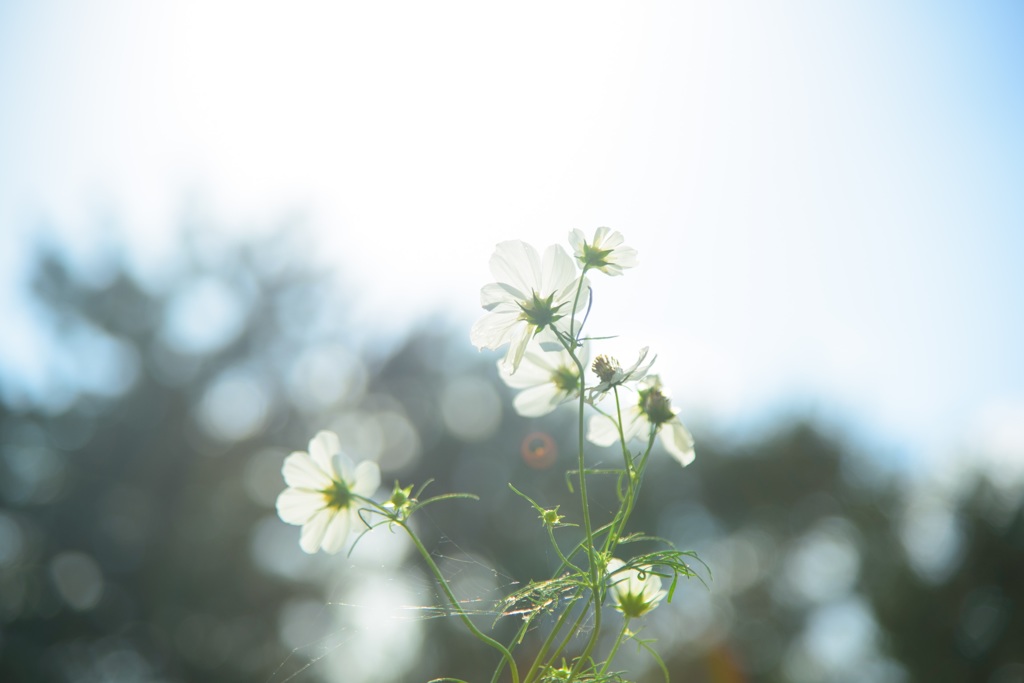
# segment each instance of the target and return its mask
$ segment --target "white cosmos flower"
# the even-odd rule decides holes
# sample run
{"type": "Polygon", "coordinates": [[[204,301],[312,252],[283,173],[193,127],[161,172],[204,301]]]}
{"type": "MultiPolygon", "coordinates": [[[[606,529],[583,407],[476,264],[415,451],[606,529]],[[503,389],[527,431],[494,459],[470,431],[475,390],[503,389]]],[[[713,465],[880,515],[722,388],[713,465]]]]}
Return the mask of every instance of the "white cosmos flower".
{"type": "Polygon", "coordinates": [[[508,374],[514,373],[519,366],[531,338],[540,331],[554,327],[567,330],[579,281],[573,261],[559,245],[552,245],[546,249],[542,258],[533,246],[517,240],[500,242],[490,260],[490,269],[497,281],[486,285],[481,289],[481,306],[489,312],[474,324],[471,333],[472,343],[480,349],[485,348],[496,349],[508,343],[509,348],[501,366],[508,374]]]}
{"type": "MultiPolygon", "coordinates": [[[[525,417],[538,417],[551,413],[558,405],[579,396],[579,371],[570,354],[548,333],[543,333],[530,343],[515,374],[507,372],[502,362],[498,362],[499,375],[510,387],[521,390],[512,401],[517,413],[525,417]]],[[[586,344],[581,352],[586,364],[586,344]]]]}
{"type": "MultiPolygon", "coordinates": [[[[661,390],[660,378],[656,375],[650,375],[641,383],[636,403],[622,409],[622,427],[623,435],[627,443],[636,438],[647,439],[653,424],[657,426],[660,441],[667,451],[684,467],[693,462],[695,458],[694,443],[693,437],[671,408],[669,400],[661,390]]],[[[594,415],[588,424],[587,440],[599,446],[609,446],[619,441],[619,433],[615,420],[605,415],[594,415]]]]}
{"type": "Polygon", "coordinates": [[[643,347],[639,352],[637,362],[627,369],[623,369],[616,358],[605,355],[598,355],[591,367],[601,382],[592,389],[594,395],[606,392],[616,386],[622,385],[627,382],[638,381],[644,378],[656,359],[656,354],[649,362],[645,362],[650,347],[643,347]]]}
{"type": "Polygon", "coordinates": [[[598,227],[593,239],[588,242],[583,232],[576,228],[569,233],[569,242],[580,265],[585,268],[596,269],[613,276],[621,275],[624,269],[636,266],[638,262],[636,250],[623,244],[624,238],[619,232],[606,227],[598,227]]]}
{"type": "Polygon", "coordinates": [[[610,585],[610,592],[615,603],[615,608],[628,617],[640,617],[654,609],[667,594],[661,587],[661,577],[651,572],[649,568],[623,568],[626,564],[618,558],[613,558],[607,563],[610,585]]]}
{"type": "Polygon", "coordinates": [[[309,452],[294,452],[286,458],[282,470],[287,487],[279,496],[276,503],[278,515],[286,523],[302,526],[300,545],[303,551],[312,554],[321,549],[332,554],[338,552],[343,546],[353,524],[363,524],[357,513],[361,506],[358,497],[369,497],[379,488],[381,474],[378,465],[371,461],[363,461],[353,468],[350,460],[341,453],[340,442],[337,435],[328,431],[321,431],[309,442],[309,452]]]}

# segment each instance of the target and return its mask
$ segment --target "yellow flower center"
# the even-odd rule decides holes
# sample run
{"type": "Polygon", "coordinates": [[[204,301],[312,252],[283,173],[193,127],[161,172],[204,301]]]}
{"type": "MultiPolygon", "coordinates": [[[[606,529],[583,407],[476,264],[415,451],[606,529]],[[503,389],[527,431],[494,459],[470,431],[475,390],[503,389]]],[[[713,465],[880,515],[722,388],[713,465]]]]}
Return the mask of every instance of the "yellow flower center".
{"type": "Polygon", "coordinates": [[[559,390],[565,393],[570,393],[576,391],[579,385],[579,377],[576,369],[565,366],[560,366],[552,375],[552,381],[559,390]]]}
{"type": "Polygon", "coordinates": [[[345,482],[335,480],[329,488],[322,491],[326,502],[327,507],[338,509],[347,508],[351,502],[353,496],[345,482]]]}

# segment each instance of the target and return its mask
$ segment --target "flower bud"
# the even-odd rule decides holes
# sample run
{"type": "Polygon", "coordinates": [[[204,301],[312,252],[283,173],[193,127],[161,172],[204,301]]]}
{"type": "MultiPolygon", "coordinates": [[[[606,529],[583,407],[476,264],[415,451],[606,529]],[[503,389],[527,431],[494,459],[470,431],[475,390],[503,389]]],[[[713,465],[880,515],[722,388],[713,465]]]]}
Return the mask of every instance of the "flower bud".
{"type": "Polygon", "coordinates": [[[671,408],[670,401],[661,391],[659,387],[655,386],[639,392],[639,404],[642,411],[650,423],[657,426],[665,423],[672,419],[675,415],[671,408]]]}
{"type": "Polygon", "coordinates": [[[592,369],[601,381],[605,383],[611,383],[617,372],[621,372],[621,367],[615,358],[603,354],[596,357],[592,365],[592,369]]]}

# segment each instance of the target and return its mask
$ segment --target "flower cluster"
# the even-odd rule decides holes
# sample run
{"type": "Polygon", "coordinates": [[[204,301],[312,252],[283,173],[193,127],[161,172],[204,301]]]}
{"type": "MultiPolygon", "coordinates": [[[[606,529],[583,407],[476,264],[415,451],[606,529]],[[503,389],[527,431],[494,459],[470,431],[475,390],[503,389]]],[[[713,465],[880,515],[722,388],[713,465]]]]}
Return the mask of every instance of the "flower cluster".
{"type": "Polygon", "coordinates": [[[521,416],[545,416],[571,400],[579,407],[577,467],[567,473],[578,484],[579,508],[561,514],[559,505],[546,507],[509,483],[510,489],[533,507],[561,565],[547,580],[533,581],[505,598],[503,614],[522,617],[523,625],[508,647],[480,630],[463,606],[427,546],[419,539],[411,520],[426,506],[456,499],[477,499],[470,493],[450,493],[421,497],[429,481],[417,488],[395,482],[389,499],[376,498],[382,477],[377,464],[368,461],[354,465],[342,452],[338,435],[322,430],[310,441],[308,452],[294,452],[285,459],[282,471],[287,487],[277,498],[277,513],[284,522],[301,526],[300,547],[308,553],[341,551],[354,528],[363,533],[380,526],[406,533],[465,628],[502,658],[491,680],[507,677],[512,683],[625,680],[609,670],[622,643],[634,639],[660,662],[658,656],[630,628],[630,620],[643,617],[672,594],[662,589],[662,576],[671,579],[673,590],[679,577],[697,576],[687,561],[697,555],[677,550],[671,542],[632,532],[629,528],[652,452],[657,442],[684,467],[694,461],[694,439],[680,420],[657,375],[651,372],[657,357],[647,346],[639,350],[634,363],[625,366],[598,347],[602,339],[583,335],[593,298],[587,275],[596,272],[617,277],[637,264],[637,253],[618,232],[602,227],[589,239],[581,230],[572,230],[568,240],[572,256],[560,245],[551,245],[542,252],[520,240],[499,243],[489,263],[495,281],[484,286],[479,297],[486,313],[472,328],[471,339],[478,348],[508,349],[497,364],[500,377],[517,392],[512,405],[521,416]],[[543,647],[531,646],[535,659],[520,679],[519,658],[513,655],[539,616],[561,611],[543,647]],[[589,503],[588,479],[618,473],[618,509],[614,513],[589,503]],[[596,469],[587,464],[587,443],[602,446],[621,445],[622,463],[596,469]],[[620,632],[603,657],[602,614],[611,607],[623,615],[620,632]],[[615,556],[620,546],[639,536],[657,547],[625,561],[615,556]],[[574,626],[562,628],[573,613],[579,613],[574,626]],[[636,439],[646,446],[634,451],[636,439]]]}
{"type": "Polygon", "coordinates": [[[650,438],[655,431],[666,450],[685,467],[695,459],[693,437],[677,417],[657,375],[648,374],[656,359],[647,346],[639,351],[636,362],[624,369],[616,358],[603,354],[596,356],[590,368],[597,381],[590,387],[580,373],[586,368],[589,345],[581,336],[582,324],[573,317],[581,312],[583,296],[590,297],[586,275],[591,269],[615,276],[638,264],[636,249],[626,246],[620,232],[599,227],[591,241],[578,229],[568,233],[576,264],[558,244],[546,248],[542,261],[534,247],[516,240],[498,244],[489,264],[497,281],[487,285],[481,290],[481,303],[488,313],[474,325],[471,338],[478,347],[496,349],[509,342],[509,351],[498,363],[500,377],[511,387],[518,390],[513,406],[524,417],[540,417],[586,392],[586,401],[596,407],[611,394],[621,400],[618,390],[635,395],[616,416],[605,410],[591,417],[586,439],[599,446],[611,446],[622,437],[627,441],[650,438]],[[582,346],[583,353],[573,353],[582,346]]]}

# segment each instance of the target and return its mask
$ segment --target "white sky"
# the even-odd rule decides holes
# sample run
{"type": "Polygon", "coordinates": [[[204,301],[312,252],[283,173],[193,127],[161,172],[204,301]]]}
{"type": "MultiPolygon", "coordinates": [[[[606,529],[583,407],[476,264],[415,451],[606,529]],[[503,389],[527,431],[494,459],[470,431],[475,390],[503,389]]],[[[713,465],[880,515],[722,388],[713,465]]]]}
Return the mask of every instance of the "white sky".
{"type": "Polygon", "coordinates": [[[1021,415],[1024,404],[1024,127],[1024,10],[1018,3],[760,2],[277,3],[125,2],[10,2],[0,5],[0,301],[16,331],[0,344],[0,368],[44,366],[16,295],[33,233],[45,221],[75,255],[94,253],[105,217],[114,216],[142,270],[160,268],[188,205],[199,203],[214,222],[243,231],[269,225],[296,210],[306,212],[317,237],[309,255],[359,283],[364,324],[392,334],[429,310],[442,309],[469,330],[495,242],[518,237],[542,246],[564,240],[568,229],[619,228],[641,255],[641,267],[618,280],[599,281],[593,332],[622,333],[657,350],[663,376],[684,408],[728,431],[733,421],[820,405],[916,458],[947,454],[970,438],[995,415],[1021,415]]]}

